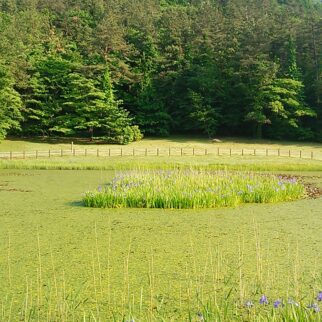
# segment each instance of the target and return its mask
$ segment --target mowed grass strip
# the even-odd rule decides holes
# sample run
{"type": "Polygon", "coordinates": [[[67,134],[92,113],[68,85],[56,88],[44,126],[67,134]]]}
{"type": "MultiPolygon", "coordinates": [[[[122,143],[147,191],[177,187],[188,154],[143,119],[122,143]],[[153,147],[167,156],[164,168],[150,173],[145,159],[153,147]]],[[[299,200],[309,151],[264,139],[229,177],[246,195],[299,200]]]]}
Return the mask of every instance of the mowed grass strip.
{"type": "Polygon", "coordinates": [[[252,171],[322,171],[322,161],[312,160],[280,157],[252,156],[209,156],[183,156],[159,157],[155,156],[143,157],[139,156],[133,157],[129,156],[125,157],[100,157],[79,157],[75,158],[71,157],[54,158],[50,159],[18,160],[0,160],[0,169],[48,170],[123,170],[140,169],[144,170],[149,169],[191,169],[232,170],[243,171],[247,170],[252,171]]]}
{"type": "Polygon", "coordinates": [[[300,199],[305,194],[305,187],[293,178],[287,179],[270,175],[261,175],[250,172],[208,171],[185,170],[161,171],[134,171],[119,173],[114,179],[103,186],[99,186],[97,190],[86,192],[83,198],[84,205],[88,207],[103,208],[153,208],[188,209],[205,208],[232,207],[244,203],[270,203],[300,199]]]}
{"type": "MultiPolygon", "coordinates": [[[[322,153],[322,143],[314,142],[297,142],[270,140],[260,140],[243,138],[229,137],[221,138],[222,142],[220,143],[214,143],[209,138],[201,137],[173,136],[167,138],[144,138],[143,140],[131,143],[127,147],[134,148],[170,148],[168,147],[212,149],[219,147],[221,148],[246,149],[263,148],[272,149],[295,150],[293,151],[306,150],[312,151],[315,153],[322,153]]],[[[78,149],[97,149],[120,148],[125,146],[112,144],[104,144],[101,142],[90,141],[89,139],[71,138],[58,138],[41,138],[24,138],[20,139],[14,138],[3,140],[0,145],[0,151],[4,152],[13,151],[20,151],[51,150],[71,149],[71,142],[73,142],[73,148],[78,149]]]]}

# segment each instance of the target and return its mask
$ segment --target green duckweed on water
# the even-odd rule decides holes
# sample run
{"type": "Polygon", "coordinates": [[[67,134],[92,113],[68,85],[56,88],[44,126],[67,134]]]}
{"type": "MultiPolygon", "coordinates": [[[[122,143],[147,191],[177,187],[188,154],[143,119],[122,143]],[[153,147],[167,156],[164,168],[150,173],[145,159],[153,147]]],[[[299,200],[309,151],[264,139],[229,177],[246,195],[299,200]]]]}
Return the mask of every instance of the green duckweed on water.
{"type": "MultiPolygon", "coordinates": [[[[313,303],[321,305],[317,298],[322,286],[321,261],[322,199],[300,199],[295,201],[264,204],[244,204],[233,208],[191,209],[93,208],[83,207],[81,197],[83,192],[94,190],[104,182],[111,182],[117,174],[113,171],[0,170],[0,300],[0,321],[131,321],[200,321],[201,314],[205,321],[279,321],[283,320],[321,321],[321,313],[315,313],[313,308],[306,308],[313,303]],[[286,306],[274,309],[273,304],[279,298],[286,306]],[[262,305],[258,302],[263,295],[267,296],[269,305],[262,305]],[[299,303],[299,307],[287,303],[289,298],[299,303]],[[251,300],[254,307],[245,306],[251,300]]],[[[298,173],[316,185],[322,187],[322,176],[320,172],[298,173]]]]}

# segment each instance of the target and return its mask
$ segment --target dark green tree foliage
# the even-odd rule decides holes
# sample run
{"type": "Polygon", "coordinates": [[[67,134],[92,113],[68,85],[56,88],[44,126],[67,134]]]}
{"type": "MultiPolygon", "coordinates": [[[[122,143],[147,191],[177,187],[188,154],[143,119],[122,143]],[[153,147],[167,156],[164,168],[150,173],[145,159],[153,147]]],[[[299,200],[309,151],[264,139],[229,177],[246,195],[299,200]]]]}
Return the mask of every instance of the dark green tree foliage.
{"type": "Polygon", "coordinates": [[[268,122],[274,124],[273,129],[272,137],[276,138],[285,137],[289,137],[289,133],[296,134],[304,139],[308,138],[312,135],[311,131],[304,127],[300,127],[301,119],[306,116],[315,117],[316,115],[314,111],[307,106],[303,100],[302,95],[303,84],[300,81],[288,78],[278,78],[273,81],[273,83],[263,88],[263,102],[267,107],[271,116],[268,122]]]}
{"type": "Polygon", "coordinates": [[[104,96],[103,101],[104,102],[103,109],[96,110],[99,112],[98,119],[100,123],[100,127],[102,130],[104,135],[109,142],[116,143],[126,144],[130,142],[140,140],[142,137],[140,130],[137,126],[131,126],[131,119],[128,112],[121,107],[121,101],[115,99],[114,91],[109,71],[110,70],[106,69],[102,79],[102,84],[104,96]]]}
{"type": "Polygon", "coordinates": [[[146,35],[146,33],[137,30],[133,30],[129,38],[131,42],[137,49],[137,54],[135,59],[138,63],[136,69],[139,80],[136,86],[135,101],[136,108],[135,106],[136,121],[144,133],[148,135],[165,136],[169,135],[171,124],[171,118],[168,112],[165,104],[158,92],[157,75],[157,71],[160,55],[156,48],[155,44],[152,38],[146,35]]]}
{"type": "Polygon", "coordinates": [[[26,133],[46,135],[88,135],[92,140],[94,136],[103,138],[109,142],[124,144],[128,143],[134,140],[140,139],[140,133],[137,128],[131,126],[131,120],[127,112],[120,105],[120,101],[115,100],[113,87],[108,70],[104,71],[100,70],[94,72],[103,74],[102,76],[88,75],[88,70],[81,63],[55,55],[38,62],[35,68],[36,72],[32,77],[25,95],[25,117],[26,121],[24,125],[26,133]]]}
{"type": "Polygon", "coordinates": [[[149,76],[146,76],[144,80],[141,81],[140,88],[137,98],[136,120],[142,130],[144,134],[150,135],[163,136],[168,136],[170,131],[171,122],[171,118],[167,111],[166,107],[164,103],[160,98],[155,87],[155,86],[149,76]]]}
{"type": "Polygon", "coordinates": [[[316,112],[309,107],[305,101],[304,85],[302,81],[303,77],[297,63],[297,54],[296,45],[292,37],[290,37],[288,47],[288,57],[286,71],[281,77],[275,78],[272,84],[263,88],[264,100],[273,114],[271,123],[273,124],[271,131],[271,136],[275,138],[280,138],[284,137],[289,138],[293,136],[302,139],[306,139],[312,137],[313,134],[310,128],[306,127],[303,121],[306,117],[316,118],[316,112]]]}
{"type": "Polygon", "coordinates": [[[1,124],[8,124],[2,136],[21,127],[23,135],[74,135],[124,144],[141,137],[141,132],[131,124],[137,124],[146,135],[167,135],[180,132],[202,134],[211,137],[217,135],[249,135],[261,137],[322,140],[322,2],[313,0],[297,1],[255,0],[207,1],[201,0],[146,0],[142,1],[122,0],[94,0],[90,1],[72,0],[0,0],[0,60],[4,62],[7,85],[0,89],[3,97],[18,97],[12,114],[1,107],[1,124]]]}
{"type": "Polygon", "coordinates": [[[11,131],[20,129],[20,122],[22,119],[20,111],[21,110],[22,102],[19,94],[13,87],[14,83],[13,79],[4,65],[0,64],[0,138],[3,138],[11,131]]]}
{"type": "Polygon", "coordinates": [[[49,55],[48,57],[42,58],[36,61],[35,65],[30,72],[32,75],[29,82],[24,96],[25,100],[24,116],[25,120],[23,124],[24,131],[28,134],[35,135],[47,135],[60,133],[63,134],[68,134],[70,126],[71,125],[67,124],[70,120],[66,119],[66,125],[62,127],[57,124],[62,116],[66,114],[63,107],[64,99],[64,91],[68,84],[68,76],[72,70],[72,62],[55,55],[49,55]]]}

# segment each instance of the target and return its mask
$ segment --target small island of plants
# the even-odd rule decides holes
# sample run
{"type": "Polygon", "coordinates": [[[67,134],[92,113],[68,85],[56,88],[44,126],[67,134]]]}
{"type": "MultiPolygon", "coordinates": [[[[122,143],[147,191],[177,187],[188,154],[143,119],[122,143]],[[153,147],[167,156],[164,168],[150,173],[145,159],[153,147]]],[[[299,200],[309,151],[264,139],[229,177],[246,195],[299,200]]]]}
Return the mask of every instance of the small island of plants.
{"type": "Polygon", "coordinates": [[[191,170],[182,170],[130,171],[117,174],[111,181],[104,185],[100,186],[94,191],[89,191],[84,194],[83,200],[84,206],[99,208],[157,208],[186,209],[228,207],[233,207],[245,203],[272,203],[299,199],[305,195],[305,187],[294,178],[260,174],[251,172],[217,171],[191,170]]]}

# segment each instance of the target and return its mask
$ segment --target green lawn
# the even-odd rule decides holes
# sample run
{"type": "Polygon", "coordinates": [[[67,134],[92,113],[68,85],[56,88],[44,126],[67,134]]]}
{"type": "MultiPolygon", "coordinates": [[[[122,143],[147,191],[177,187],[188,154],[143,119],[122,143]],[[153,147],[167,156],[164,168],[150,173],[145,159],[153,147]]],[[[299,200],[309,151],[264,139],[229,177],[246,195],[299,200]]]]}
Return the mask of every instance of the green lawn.
{"type": "MultiPolygon", "coordinates": [[[[232,209],[189,210],[125,209],[93,209],[81,207],[82,192],[93,189],[113,177],[114,171],[98,171],[18,170],[0,170],[0,320],[81,321],[110,320],[121,321],[133,318],[137,321],[189,321],[198,321],[197,311],[205,312],[204,304],[210,299],[224,321],[249,319],[270,314],[272,308],[256,308],[251,313],[234,305],[252,298],[257,305],[260,296],[263,292],[272,299],[292,297],[304,304],[311,302],[317,292],[322,289],[321,263],[322,199],[304,200],[289,203],[248,205],[232,209]]],[[[322,172],[302,173],[312,177],[311,181],[322,188],[322,172]]],[[[311,314],[312,321],[317,321],[321,318],[320,314],[311,314]]]]}
{"type": "MultiPolygon", "coordinates": [[[[221,138],[223,143],[212,143],[211,140],[203,137],[198,137],[174,136],[176,137],[164,138],[145,138],[140,141],[132,143],[128,146],[132,148],[135,147],[139,148],[141,147],[166,148],[170,147],[201,148],[208,148],[210,149],[216,147],[225,148],[229,147],[238,149],[245,148],[262,148],[277,149],[279,148],[287,150],[291,149],[294,150],[310,150],[318,153],[322,153],[322,143],[302,142],[293,142],[249,139],[233,138],[221,138]]],[[[98,147],[102,149],[110,147],[122,147],[119,145],[97,144],[91,143],[87,140],[83,140],[70,138],[64,139],[55,139],[41,138],[37,139],[33,138],[29,140],[25,139],[6,139],[0,143],[0,151],[20,151],[43,150],[45,151],[51,149],[71,149],[71,141],[75,142],[73,146],[75,149],[96,148],[98,147]]]]}

